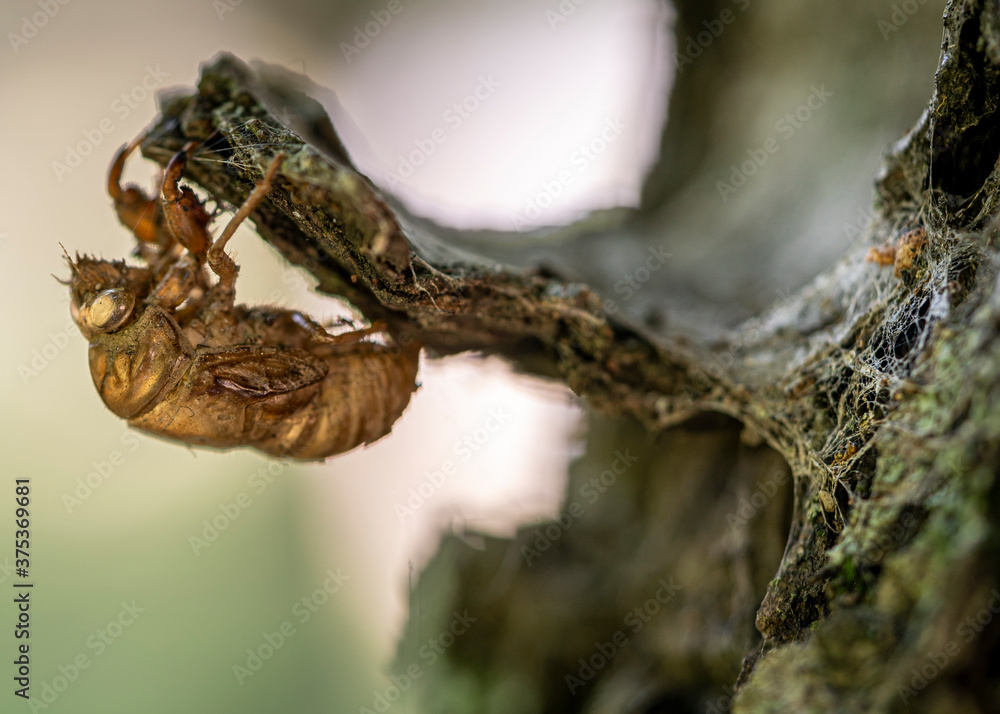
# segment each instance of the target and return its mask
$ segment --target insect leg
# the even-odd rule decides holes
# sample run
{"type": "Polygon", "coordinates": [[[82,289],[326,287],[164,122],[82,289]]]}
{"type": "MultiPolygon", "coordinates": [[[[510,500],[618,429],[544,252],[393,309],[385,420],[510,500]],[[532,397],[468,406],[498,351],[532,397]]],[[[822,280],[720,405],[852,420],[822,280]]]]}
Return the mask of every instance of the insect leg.
{"type": "Polygon", "coordinates": [[[203,282],[203,268],[199,262],[193,255],[185,254],[169,265],[163,275],[156,284],[148,299],[150,303],[155,304],[166,309],[172,309],[178,306],[199,288],[204,290],[207,286],[203,282]]]}
{"type": "Polygon", "coordinates": [[[379,321],[372,323],[369,327],[355,329],[348,332],[332,335],[310,317],[298,312],[292,312],[291,317],[294,322],[308,331],[314,340],[327,344],[350,344],[361,340],[369,335],[387,332],[387,324],[379,321]]]}
{"type": "Polygon", "coordinates": [[[176,153],[169,162],[163,176],[161,203],[168,228],[173,237],[200,260],[204,260],[211,239],[207,227],[211,217],[205,210],[202,203],[189,187],[180,187],[178,183],[185,168],[188,157],[196,146],[195,142],[188,142],[181,151],[176,153]]]}
{"type": "Polygon", "coordinates": [[[219,289],[222,294],[232,296],[238,267],[231,257],[225,253],[224,248],[239,226],[268,194],[272,186],[273,180],[284,158],[283,151],[273,159],[262,180],[249,195],[222,233],[208,251],[208,262],[211,268],[219,277],[219,289]]]}
{"type": "Polygon", "coordinates": [[[107,177],[107,190],[114,203],[115,210],[122,225],[129,229],[141,243],[154,244],[158,243],[158,217],[156,201],[139,188],[133,185],[122,187],[121,181],[124,165],[127,159],[143,140],[145,134],[140,134],[131,142],[119,148],[112,160],[107,177]]]}

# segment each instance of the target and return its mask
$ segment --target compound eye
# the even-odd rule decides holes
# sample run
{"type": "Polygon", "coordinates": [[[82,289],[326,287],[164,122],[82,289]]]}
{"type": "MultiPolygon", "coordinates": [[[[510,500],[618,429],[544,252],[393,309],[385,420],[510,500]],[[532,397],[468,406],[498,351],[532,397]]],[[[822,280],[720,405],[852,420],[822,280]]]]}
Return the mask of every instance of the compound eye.
{"type": "Polygon", "coordinates": [[[100,332],[111,332],[119,328],[128,320],[135,306],[135,296],[131,291],[121,288],[116,288],[103,291],[97,296],[89,306],[88,315],[91,326],[100,332]]]}

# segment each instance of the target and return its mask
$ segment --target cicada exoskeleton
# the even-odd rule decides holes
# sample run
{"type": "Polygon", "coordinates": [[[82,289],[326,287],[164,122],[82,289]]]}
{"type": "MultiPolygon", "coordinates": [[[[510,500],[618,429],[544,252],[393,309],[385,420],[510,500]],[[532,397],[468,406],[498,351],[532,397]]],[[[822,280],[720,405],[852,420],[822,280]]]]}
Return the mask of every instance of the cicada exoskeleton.
{"type": "Polygon", "coordinates": [[[134,187],[120,187],[122,164],[138,141],[120,149],[109,170],[109,191],[122,222],[134,230],[143,267],[85,257],[71,260],[70,292],[74,319],[89,342],[90,369],[97,391],[109,409],[143,431],[191,444],[218,447],[250,446],[273,455],[315,460],[341,453],[384,436],[403,412],[415,388],[420,345],[416,339],[390,334],[381,324],[333,336],[304,313],[276,307],[248,307],[234,303],[237,266],[223,249],[237,227],[272,188],[283,157],[275,156],[263,178],[215,242],[208,232],[209,216],[192,190],[177,185],[193,145],[176,154],[165,170],[159,203],[134,187]],[[209,281],[206,265],[218,279],[209,281]],[[381,343],[370,339],[376,333],[383,336],[381,343]]]}

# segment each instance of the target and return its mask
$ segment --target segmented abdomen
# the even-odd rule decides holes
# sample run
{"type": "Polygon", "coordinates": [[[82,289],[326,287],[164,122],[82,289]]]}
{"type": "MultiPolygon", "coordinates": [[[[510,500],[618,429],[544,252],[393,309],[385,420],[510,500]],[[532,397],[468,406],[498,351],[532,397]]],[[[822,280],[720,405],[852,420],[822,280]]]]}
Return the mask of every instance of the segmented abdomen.
{"type": "Polygon", "coordinates": [[[270,432],[248,442],[267,453],[307,460],[320,460],[372,442],[386,435],[407,406],[415,389],[420,347],[416,343],[406,347],[361,342],[349,350],[327,356],[328,374],[317,386],[319,392],[307,403],[281,421],[263,419],[259,423],[269,425],[270,432]]]}

